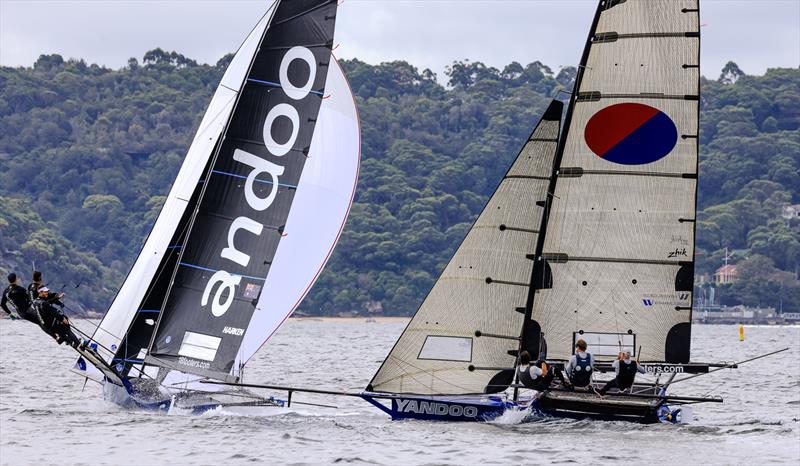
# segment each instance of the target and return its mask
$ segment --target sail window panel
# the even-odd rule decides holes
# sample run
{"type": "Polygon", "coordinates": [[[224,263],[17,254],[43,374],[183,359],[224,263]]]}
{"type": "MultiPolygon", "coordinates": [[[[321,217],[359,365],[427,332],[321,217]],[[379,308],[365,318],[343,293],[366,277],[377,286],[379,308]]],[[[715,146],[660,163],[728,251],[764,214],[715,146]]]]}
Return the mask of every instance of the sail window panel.
{"type": "Polygon", "coordinates": [[[580,102],[576,104],[573,116],[572,128],[567,137],[561,167],[578,167],[588,170],[617,171],[649,174],[647,173],[680,175],[687,174],[696,174],[697,157],[698,101],[653,99],[647,98],[635,98],[623,99],[611,98],[593,102],[580,102]],[[661,159],[648,163],[636,165],[616,163],[606,160],[592,151],[587,143],[585,129],[588,121],[601,110],[614,105],[629,102],[644,104],[664,113],[674,124],[677,131],[677,139],[674,147],[661,159]],[[694,136],[685,138],[682,136],[694,136]]]}
{"type": "Polygon", "coordinates": [[[694,224],[680,219],[693,219],[695,180],[676,178],[649,178],[644,182],[637,177],[608,175],[585,175],[580,178],[565,178],[560,180],[553,204],[553,212],[544,245],[543,253],[562,253],[574,257],[599,258],[630,258],[640,260],[665,261],[691,261],[693,256],[694,224]]]}
{"type": "Polygon", "coordinates": [[[220,344],[221,338],[203,334],[187,331],[184,334],[178,353],[178,355],[206,361],[213,361],[220,344]]]}
{"type": "Polygon", "coordinates": [[[591,353],[594,357],[606,356],[617,357],[619,352],[629,352],[634,359],[636,357],[635,334],[605,333],[599,333],[585,332],[581,333],[575,332],[573,336],[574,343],[579,339],[583,339],[592,350],[591,353]]]}
{"type": "Polygon", "coordinates": [[[435,336],[429,335],[426,338],[417,359],[425,359],[449,361],[457,361],[470,362],[472,359],[472,338],[445,336],[435,336]]]}
{"type": "Polygon", "coordinates": [[[673,96],[698,95],[699,67],[684,67],[684,65],[698,65],[699,38],[640,38],[634,44],[624,41],[593,44],[581,84],[581,91],[597,91],[603,95],[616,94],[660,93],[673,96]]]}
{"type": "Polygon", "coordinates": [[[627,0],[602,11],[597,26],[597,32],[616,32],[620,34],[643,33],[661,33],[699,31],[699,16],[697,11],[688,11],[684,12],[681,10],[698,10],[698,0],[627,0]]]}
{"type": "Polygon", "coordinates": [[[663,361],[665,357],[665,347],[667,335],[670,329],[678,323],[690,322],[692,293],[675,291],[674,282],[680,266],[615,263],[569,262],[561,264],[551,264],[553,276],[553,288],[537,291],[532,317],[540,324],[548,345],[548,357],[555,359],[568,359],[573,351],[573,334],[579,331],[601,333],[627,333],[630,329],[636,336],[636,344],[642,348],[640,356],[643,361],[663,361]]]}

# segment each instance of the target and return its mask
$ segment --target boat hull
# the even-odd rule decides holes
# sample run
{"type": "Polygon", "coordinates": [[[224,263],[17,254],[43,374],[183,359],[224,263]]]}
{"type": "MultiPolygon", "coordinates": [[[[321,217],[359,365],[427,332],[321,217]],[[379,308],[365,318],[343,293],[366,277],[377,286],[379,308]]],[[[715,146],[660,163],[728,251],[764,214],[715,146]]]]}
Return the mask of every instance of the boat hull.
{"type": "Polygon", "coordinates": [[[127,410],[143,411],[167,414],[177,409],[181,414],[194,415],[201,415],[207,412],[222,408],[229,409],[244,409],[251,410],[255,408],[283,408],[286,403],[282,400],[272,398],[264,399],[255,399],[251,401],[237,401],[235,396],[217,392],[199,393],[195,391],[191,392],[182,392],[178,391],[171,395],[167,395],[147,389],[138,389],[129,383],[123,386],[105,381],[103,388],[104,399],[127,410]],[[220,400],[227,397],[229,400],[220,400]]]}
{"type": "Polygon", "coordinates": [[[496,419],[509,410],[529,410],[532,418],[552,417],[556,418],[589,419],[612,421],[623,421],[647,424],[664,423],[673,424],[681,422],[680,409],[672,410],[664,402],[643,401],[638,399],[602,398],[590,393],[582,394],[563,392],[545,393],[540,399],[517,402],[511,401],[501,396],[411,396],[363,393],[361,397],[390,416],[394,420],[414,419],[418,420],[460,422],[488,422],[496,419]]]}
{"type": "Polygon", "coordinates": [[[507,401],[501,396],[446,396],[438,397],[416,396],[389,396],[382,394],[363,393],[362,398],[391,416],[393,420],[411,419],[456,422],[484,422],[493,420],[500,416],[508,409],[513,408],[515,404],[507,401]]]}

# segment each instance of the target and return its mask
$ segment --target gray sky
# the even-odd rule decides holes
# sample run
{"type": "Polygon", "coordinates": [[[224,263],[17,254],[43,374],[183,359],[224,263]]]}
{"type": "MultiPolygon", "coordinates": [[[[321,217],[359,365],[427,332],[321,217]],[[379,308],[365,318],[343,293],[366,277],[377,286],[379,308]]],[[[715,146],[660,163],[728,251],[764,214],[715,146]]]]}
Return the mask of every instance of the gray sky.
{"type": "MultiPolygon", "coordinates": [[[[454,60],[467,58],[500,67],[514,61],[525,64],[538,59],[555,70],[560,66],[574,65],[578,62],[597,0],[343,0],[338,15],[336,42],[341,43],[335,55],[345,58],[356,57],[370,63],[403,58],[421,69],[428,67],[442,76],[445,67],[454,60]]],[[[58,53],[67,58],[74,57],[116,68],[123,66],[129,57],[141,58],[145,51],[158,47],[178,52],[202,62],[213,63],[224,54],[235,49],[266,8],[269,0],[0,0],[0,65],[29,67],[41,53],[58,53]]],[[[703,75],[716,78],[727,60],[734,60],[747,74],[761,74],[769,67],[800,67],[800,0],[701,0],[703,75]]]]}

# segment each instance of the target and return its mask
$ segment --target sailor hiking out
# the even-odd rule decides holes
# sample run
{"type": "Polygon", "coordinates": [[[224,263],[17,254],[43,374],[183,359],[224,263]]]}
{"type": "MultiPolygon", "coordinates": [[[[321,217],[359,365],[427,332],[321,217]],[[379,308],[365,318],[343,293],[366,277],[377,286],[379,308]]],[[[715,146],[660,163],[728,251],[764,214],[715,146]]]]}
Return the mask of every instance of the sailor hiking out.
{"type": "Polygon", "coordinates": [[[42,279],[42,273],[37,270],[32,273],[32,283],[29,284],[27,288],[27,292],[31,303],[37,299],[38,299],[39,289],[43,286],[42,279]]]}
{"type": "Polygon", "coordinates": [[[564,369],[568,377],[574,388],[580,389],[589,387],[591,382],[594,366],[594,362],[592,354],[587,351],[587,343],[582,339],[578,339],[575,346],[576,351],[565,366],[564,369]]]}
{"type": "Polygon", "coordinates": [[[646,371],[637,361],[631,360],[630,352],[620,352],[617,359],[612,363],[612,367],[615,369],[616,377],[607,383],[597,392],[602,396],[612,388],[616,388],[621,392],[629,388],[633,385],[637,372],[645,375],[646,371]]]}
{"type": "Polygon", "coordinates": [[[40,325],[40,321],[31,308],[31,302],[25,289],[18,284],[16,273],[10,273],[8,276],[9,285],[3,292],[0,301],[0,306],[9,316],[13,320],[20,317],[40,325]],[[9,304],[16,312],[16,316],[9,307],[9,304]]]}
{"type": "Polygon", "coordinates": [[[38,291],[37,299],[33,301],[33,306],[38,312],[43,322],[42,328],[60,344],[65,342],[69,345],[76,348],[81,344],[80,340],[72,331],[69,320],[57,306],[64,307],[59,300],[64,294],[58,294],[50,293],[49,289],[43,286],[38,291]]]}

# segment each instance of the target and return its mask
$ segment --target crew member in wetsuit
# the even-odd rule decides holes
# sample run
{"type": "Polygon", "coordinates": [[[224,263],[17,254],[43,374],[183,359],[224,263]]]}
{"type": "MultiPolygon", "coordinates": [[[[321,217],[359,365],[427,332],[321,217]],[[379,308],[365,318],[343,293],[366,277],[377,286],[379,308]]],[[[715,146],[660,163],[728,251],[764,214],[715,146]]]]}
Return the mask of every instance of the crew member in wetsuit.
{"type": "Polygon", "coordinates": [[[547,390],[550,386],[555,377],[558,377],[563,386],[567,384],[562,374],[554,367],[548,367],[545,361],[540,359],[531,365],[531,356],[527,351],[523,351],[520,355],[520,359],[518,369],[518,380],[527,388],[541,392],[547,390]]]}
{"type": "Polygon", "coordinates": [[[40,287],[37,299],[32,303],[37,309],[43,321],[42,328],[56,340],[60,345],[64,342],[73,347],[78,347],[81,343],[80,339],[72,332],[69,320],[60,309],[56,307],[56,303],[61,304],[58,300],[64,294],[55,295],[49,292],[48,287],[40,287]]]}
{"type": "Polygon", "coordinates": [[[620,352],[617,360],[612,363],[612,367],[615,369],[616,377],[607,383],[599,390],[598,394],[603,395],[612,388],[616,388],[621,392],[628,389],[633,385],[637,372],[645,374],[646,370],[636,361],[631,360],[631,356],[629,352],[620,352]]]}
{"type": "Polygon", "coordinates": [[[593,356],[587,350],[587,343],[582,339],[578,339],[575,346],[576,351],[564,368],[567,375],[574,388],[583,389],[590,387],[593,370],[593,356]]]}
{"type": "Polygon", "coordinates": [[[37,312],[33,309],[26,289],[18,284],[16,273],[10,273],[8,276],[9,286],[3,292],[0,301],[0,306],[12,319],[16,318],[8,307],[9,302],[15,310],[18,316],[30,321],[38,325],[42,324],[37,312]]]}
{"type": "Polygon", "coordinates": [[[34,271],[32,277],[33,282],[28,285],[27,290],[29,298],[32,303],[38,299],[39,289],[43,286],[42,279],[42,273],[39,271],[34,271]]]}

